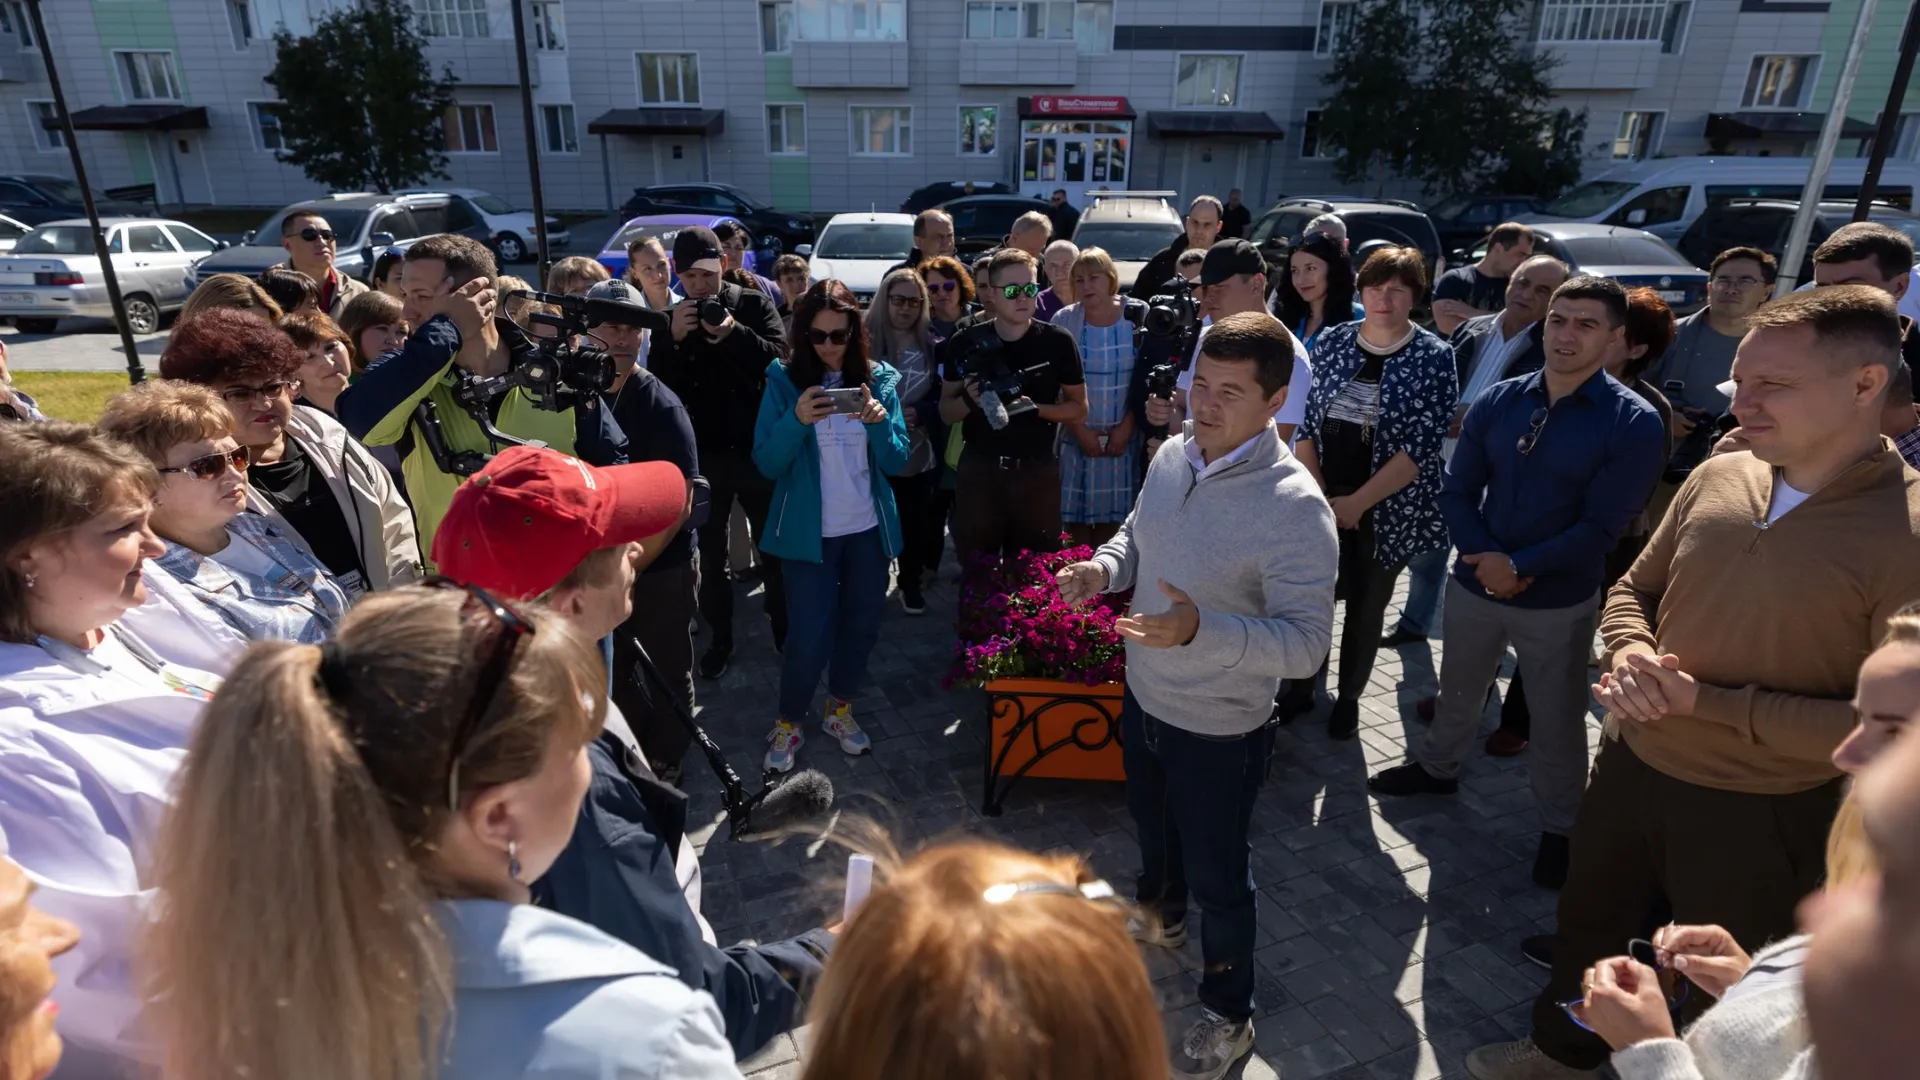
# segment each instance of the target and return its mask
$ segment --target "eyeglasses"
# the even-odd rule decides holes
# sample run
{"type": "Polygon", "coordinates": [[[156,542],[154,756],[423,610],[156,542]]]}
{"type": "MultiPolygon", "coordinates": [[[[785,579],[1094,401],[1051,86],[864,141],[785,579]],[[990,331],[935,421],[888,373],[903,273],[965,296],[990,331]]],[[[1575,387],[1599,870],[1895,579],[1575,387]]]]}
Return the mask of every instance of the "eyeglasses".
{"type": "Polygon", "coordinates": [[[459,807],[459,768],[461,759],[484,727],[483,722],[511,667],[521,639],[532,635],[535,628],[516,611],[484,590],[437,575],[422,581],[426,587],[462,590],[468,596],[461,615],[475,610],[487,617],[486,626],[479,632],[486,636],[483,644],[476,639],[477,648],[470,648],[462,641],[462,653],[483,657],[470,684],[473,689],[449,741],[447,779],[448,809],[457,812],[459,807]]]}
{"type": "MultiPolygon", "coordinates": [[[[1664,1000],[1670,1013],[1676,1015],[1689,997],[1689,981],[1672,968],[1673,953],[1645,939],[1633,939],[1628,944],[1627,954],[1633,959],[1654,971],[1664,1000]]],[[[1594,1030],[1573,1014],[1573,1008],[1584,1003],[1584,997],[1559,1003],[1559,1006],[1576,1025],[1590,1032],[1594,1030]]]]}
{"type": "Polygon", "coordinates": [[[890,295],[887,300],[891,306],[898,308],[905,309],[918,307],[922,301],[918,295],[890,295]]]}
{"type": "Polygon", "coordinates": [[[1517,449],[1524,456],[1530,455],[1531,451],[1537,444],[1542,431],[1549,416],[1549,410],[1545,407],[1538,407],[1530,417],[1530,430],[1519,438],[1517,442],[1517,449]]]}
{"type": "Polygon", "coordinates": [[[1715,288],[1744,291],[1762,284],[1762,279],[1750,276],[1733,277],[1723,276],[1715,276],[1710,283],[1715,288]]]}
{"type": "Polygon", "coordinates": [[[836,345],[845,345],[850,338],[850,331],[846,329],[838,329],[830,331],[826,331],[815,328],[809,328],[806,332],[809,341],[816,346],[829,343],[836,345]]]}
{"type": "Polygon", "coordinates": [[[938,283],[930,282],[927,283],[929,291],[943,294],[955,292],[959,287],[958,281],[943,281],[938,283]]]}
{"type": "Polygon", "coordinates": [[[323,240],[329,243],[335,242],[336,236],[335,231],[328,229],[319,229],[311,226],[302,229],[298,235],[303,240],[310,242],[317,240],[323,240]]]}
{"type": "Polygon", "coordinates": [[[1001,291],[1004,298],[1010,300],[1023,296],[1027,298],[1034,298],[1040,290],[1038,285],[1032,282],[1023,284],[1010,284],[1002,287],[1001,291]]]}
{"type": "Polygon", "coordinates": [[[161,468],[157,470],[160,474],[185,473],[197,481],[206,481],[214,479],[224,474],[230,462],[233,469],[244,473],[250,464],[251,452],[249,447],[240,446],[230,451],[215,453],[197,458],[180,467],[161,468]]]}
{"type": "Polygon", "coordinates": [[[240,385],[231,386],[220,391],[223,401],[234,404],[243,403],[256,398],[266,399],[270,401],[290,394],[299,384],[289,381],[280,380],[266,383],[256,387],[240,385]]]}

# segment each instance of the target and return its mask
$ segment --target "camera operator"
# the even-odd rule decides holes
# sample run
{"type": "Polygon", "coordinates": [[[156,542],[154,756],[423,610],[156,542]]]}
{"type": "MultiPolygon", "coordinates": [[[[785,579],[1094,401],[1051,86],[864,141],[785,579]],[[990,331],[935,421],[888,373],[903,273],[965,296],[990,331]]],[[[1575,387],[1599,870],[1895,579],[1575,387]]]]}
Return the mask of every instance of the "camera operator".
{"type": "Polygon", "coordinates": [[[1078,351],[1071,333],[1033,319],[1037,293],[1035,259],[1020,248],[1007,248],[995,253],[982,269],[982,293],[993,319],[959,332],[941,346],[941,419],[947,424],[963,424],[965,447],[959,462],[952,526],[956,549],[964,566],[970,553],[1001,555],[1017,550],[1056,551],[1061,530],[1059,467],[1055,449],[1061,424],[1082,422],[1087,414],[1086,390],[1078,351]],[[982,403],[981,375],[1001,376],[1018,373],[1019,397],[993,399],[1006,412],[997,428],[982,403]]]}
{"type": "MultiPolygon", "coordinates": [[[[697,537],[700,560],[699,608],[714,635],[697,668],[702,678],[717,679],[726,670],[733,652],[733,590],[728,571],[728,522],[736,499],[743,506],[753,535],[758,539],[768,517],[773,487],[751,462],[753,434],[768,365],[784,353],[786,345],[777,305],[762,292],[721,281],[725,257],[719,240],[711,229],[691,226],[675,234],[672,255],[684,298],[671,306],[671,335],[655,335],[647,367],[679,396],[691,419],[701,466],[710,487],[710,526],[697,537]]],[[[784,648],[786,628],[784,589],[777,559],[762,555],[764,601],[776,649],[784,648]]]]}
{"type": "MultiPolygon", "coordinates": [[[[1130,291],[1131,295],[1144,299],[1160,292],[1162,284],[1176,275],[1178,262],[1188,249],[1210,249],[1215,243],[1221,228],[1223,206],[1219,199],[1210,195],[1201,195],[1194,199],[1184,219],[1184,234],[1175,238],[1168,247],[1155,255],[1141,271],[1130,291]]],[[[1294,396],[1305,397],[1303,392],[1294,396]]]]}
{"type": "MultiPolygon", "coordinates": [[[[404,316],[416,329],[400,351],[378,358],[335,402],[340,421],[367,446],[397,445],[422,551],[431,549],[432,537],[463,474],[451,471],[434,455],[431,440],[437,438],[450,454],[493,454],[502,448],[462,406],[455,392],[462,380],[500,376],[519,368],[537,355],[537,344],[524,330],[496,314],[495,259],[482,243],[461,235],[443,234],[425,237],[407,248],[401,268],[404,316]],[[424,429],[419,406],[425,403],[437,433],[424,429]]],[[[513,386],[486,402],[486,414],[497,431],[521,440],[534,441],[600,466],[625,463],[626,439],[597,394],[576,407],[556,410],[541,407],[527,391],[513,386]]]]}

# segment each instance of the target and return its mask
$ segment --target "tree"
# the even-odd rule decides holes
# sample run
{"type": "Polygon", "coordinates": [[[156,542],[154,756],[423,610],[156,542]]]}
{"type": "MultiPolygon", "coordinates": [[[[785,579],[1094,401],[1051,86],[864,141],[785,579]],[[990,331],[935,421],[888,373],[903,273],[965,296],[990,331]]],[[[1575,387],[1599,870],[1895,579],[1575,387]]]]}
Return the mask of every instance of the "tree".
{"type": "Polygon", "coordinates": [[[1559,60],[1527,40],[1531,0],[1360,0],[1334,46],[1337,60],[1322,80],[1332,91],[1323,119],[1325,141],[1337,149],[1336,174],[1350,184],[1370,174],[1381,188],[1387,172],[1419,181],[1429,193],[1469,190],[1496,183],[1517,193],[1545,193],[1578,177],[1586,115],[1552,107],[1551,71],[1559,60]]]}
{"type": "Polygon", "coordinates": [[[275,35],[276,63],[265,81],[277,91],[280,102],[276,107],[283,143],[279,159],[300,166],[309,178],[330,189],[388,191],[445,176],[443,117],[453,104],[452,88],[456,80],[449,69],[436,80],[425,55],[425,43],[404,0],[366,0],[325,15],[308,36],[296,38],[283,29],[275,35]]]}

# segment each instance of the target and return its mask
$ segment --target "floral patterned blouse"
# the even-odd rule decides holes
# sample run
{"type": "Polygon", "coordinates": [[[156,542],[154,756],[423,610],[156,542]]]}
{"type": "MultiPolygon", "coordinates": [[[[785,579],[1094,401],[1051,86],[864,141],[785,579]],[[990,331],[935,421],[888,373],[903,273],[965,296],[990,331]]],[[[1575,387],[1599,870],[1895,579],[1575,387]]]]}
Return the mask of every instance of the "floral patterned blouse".
{"type": "MultiPolygon", "coordinates": [[[[1447,547],[1449,540],[1436,504],[1444,468],[1442,449],[1459,392],[1452,349],[1433,332],[1417,327],[1411,342],[1387,360],[1380,380],[1377,430],[1372,442],[1372,471],[1376,471],[1402,450],[1420,467],[1417,478],[1373,508],[1377,559],[1385,568],[1403,565],[1416,555],[1447,547]]],[[[1299,437],[1317,442],[1329,407],[1339,392],[1361,368],[1368,356],[1356,341],[1360,321],[1322,328],[1310,353],[1314,377],[1299,437]]]]}

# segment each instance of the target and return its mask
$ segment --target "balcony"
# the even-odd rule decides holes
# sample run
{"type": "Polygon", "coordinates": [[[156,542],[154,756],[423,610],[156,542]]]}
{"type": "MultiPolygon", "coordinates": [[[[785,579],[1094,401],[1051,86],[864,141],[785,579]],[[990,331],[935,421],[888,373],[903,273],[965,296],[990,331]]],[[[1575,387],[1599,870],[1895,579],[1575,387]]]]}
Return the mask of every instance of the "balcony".
{"type": "MultiPolygon", "coordinates": [[[[449,65],[462,87],[518,87],[517,66],[511,37],[433,37],[427,39],[425,54],[430,69],[437,73],[449,65]]],[[[530,85],[539,86],[540,65],[529,64],[530,85]]]]}
{"type": "Polygon", "coordinates": [[[1076,85],[1078,56],[1076,43],[1072,40],[987,39],[960,41],[959,84],[971,86],[1001,86],[1018,85],[1070,87],[1076,85]]]}
{"type": "Polygon", "coordinates": [[[796,88],[832,89],[908,88],[910,70],[907,41],[793,41],[792,46],[792,82],[796,88]]]}

